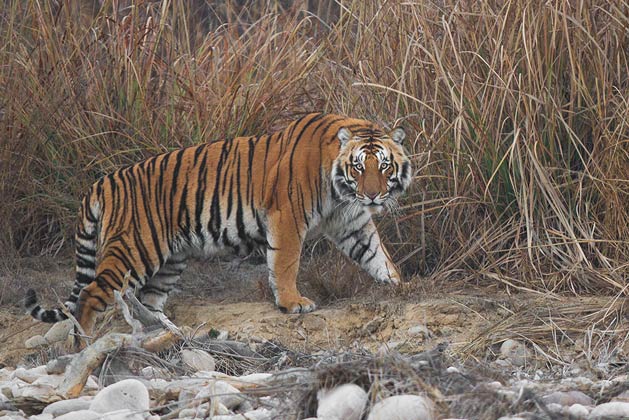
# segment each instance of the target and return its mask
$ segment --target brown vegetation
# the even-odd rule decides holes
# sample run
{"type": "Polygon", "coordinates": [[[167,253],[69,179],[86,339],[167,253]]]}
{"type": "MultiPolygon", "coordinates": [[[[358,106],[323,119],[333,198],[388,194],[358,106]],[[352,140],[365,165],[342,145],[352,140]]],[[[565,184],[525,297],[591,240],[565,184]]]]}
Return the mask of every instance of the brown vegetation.
{"type": "Polygon", "coordinates": [[[98,177],[118,167],[162,151],[218,138],[269,132],[306,111],[321,110],[369,118],[392,125],[402,122],[411,134],[408,148],[415,157],[416,181],[395,218],[382,218],[381,226],[406,272],[430,276],[434,282],[473,282],[513,289],[555,292],[625,294],[629,273],[629,9],[626,2],[601,0],[544,2],[431,0],[419,2],[376,1],[321,2],[316,7],[302,2],[229,1],[222,3],[177,0],[163,1],[45,2],[9,0],[0,12],[0,248],[8,257],[53,254],[68,249],[80,195],[98,177]]]}

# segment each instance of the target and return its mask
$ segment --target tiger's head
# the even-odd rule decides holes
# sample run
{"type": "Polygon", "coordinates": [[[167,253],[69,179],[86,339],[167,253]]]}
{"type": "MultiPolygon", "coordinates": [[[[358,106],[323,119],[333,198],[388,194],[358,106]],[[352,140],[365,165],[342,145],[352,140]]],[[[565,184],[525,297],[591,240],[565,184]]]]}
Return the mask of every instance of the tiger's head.
{"type": "Polygon", "coordinates": [[[402,143],[406,136],[405,131],[401,128],[397,128],[387,134],[375,128],[355,130],[354,133],[347,128],[341,128],[338,132],[337,136],[341,146],[339,154],[334,163],[332,175],[334,188],[342,201],[357,203],[368,208],[373,212],[377,212],[386,207],[392,208],[396,202],[396,198],[406,190],[411,180],[411,164],[403,147],[402,143]]]}

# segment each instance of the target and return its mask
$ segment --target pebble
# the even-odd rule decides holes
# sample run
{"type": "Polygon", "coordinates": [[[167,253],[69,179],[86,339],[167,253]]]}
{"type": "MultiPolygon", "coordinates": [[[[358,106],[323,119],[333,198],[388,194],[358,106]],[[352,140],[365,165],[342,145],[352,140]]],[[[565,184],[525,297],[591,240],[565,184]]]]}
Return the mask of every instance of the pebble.
{"type": "Polygon", "coordinates": [[[215,381],[201,388],[194,398],[200,402],[209,400],[220,403],[229,409],[233,409],[240,405],[245,399],[238,389],[223,381],[215,381]]]}
{"type": "Polygon", "coordinates": [[[78,410],[80,411],[71,412],[60,416],[55,418],[55,420],[90,420],[101,419],[104,414],[90,410],[78,410]]]}
{"type": "Polygon", "coordinates": [[[48,345],[48,342],[43,336],[39,335],[35,335],[26,340],[24,344],[27,349],[32,349],[45,346],[48,345]]]}
{"type": "Polygon", "coordinates": [[[514,366],[524,366],[530,358],[530,353],[528,349],[525,344],[519,341],[511,339],[508,339],[503,342],[500,348],[501,357],[506,360],[510,361],[514,366]]]}
{"type": "Polygon", "coordinates": [[[426,420],[434,420],[434,406],[431,400],[425,397],[414,395],[398,395],[386,398],[375,404],[372,408],[367,420],[415,420],[419,419],[426,420]]]}
{"type": "Polygon", "coordinates": [[[629,402],[629,390],[626,390],[612,398],[612,402],[629,402]]]}
{"type": "Polygon", "coordinates": [[[567,410],[567,414],[569,414],[572,418],[580,420],[585,419],[586,419],[590,411],[588,408],[580,404],[572,404],[567,410]]]}
{"type": "Polygon", "coordinates": [[[409,337],[424,338],[428,338],[432,335],[431,334],[428,328],[424,325],[419,325],[411,327],[407,330],[407,334],[409,337]]]}
{"type": "Polygon", "coordinates": [[[61,356],[48,362],[46,366],[46,372],[49,374],[63,374],[67,366],[72,360],[74,355],[68,355],[64,356],[61,356]]]}
{"type": "Polygon", "coordinates": [[[55,417],[52,414],[48,413],[42,413],[42,414],[30,416],[29,419],[30,420],[51,420],[55,417]]]}
{"type": "Polygon", "coordinates": [[[180,354],[182,362],[189,367],[196,371],[214,371],[216,366],[215,359],[208,353],[202,350],[196,349],[183,349],[180,354]]]}
{"type": "Polygon", "coordinates": [[[45,334],[44,337],[47,343],[54,343],[66,340],[73,328],[73,323],[70,319],[64,321],[55,323],[45,334]]]}
{"type": "Polygon", "coordinates": [[[64,414],[76,411],[89,409],[91,402],[86,400],[78,399],[70,399],[68,400],[64,400],[53,403],[44,408],[43,412],[44,414],[48,413],[56,417],[60,416],[64,414]]]}
{"type": "Polygon", "coordinates": [[[137,379],[126,379],[113,384],[103,389],[95,396],[90,405],[90,410],[102,413],[107,413],[118,410],[128,409],[134,411],[147,411],[149,408],[149,394],[145,385],[137,379]]]}
{"type": "Polygon", "coordinates": [[[224,415],[213,416],[211,420],[271,420],[279,418],[273,411],[263,408],[247,412],[242,414],[224,415]]]}
{"type": "Polygon", "coordinates": [[[319,391],[317,396],[318,400],[317,417],[326,420],[357,420],[361,419],[363,413],[368,399],[367,393],[360,387],[354,384],[344,384],[328,390],[326,389],[319,391]]]}
{"type": "Polygon", "coordinates": [[[26,369],[21,367],[17,368],[11,375],[11,379],[16,378],[28,383],[32,383],[36,380],[42,376],[47,374],[45,366],[40,366],[30,369],[26,369]]]}
{"type": "Polygon", "coordinates": [[[613,419],[625,419],[629,418],[629,403],[625,402],[607,402],[609,403],[604,403],[597,406],[592,409],[587,418],[588,420],[592,419],[604,419],[608,420],[613,419]]]}
{"type": "Polygon", "coordinates": [[[542,397],[543,401],[547,404],[554,403],[559,404],[563,406],[570,406],[574,404],[580,404],[585,406],[589,406],[594,405],[594,401],[587,395],[580,391],[572,390],[574,391],[559,391],[553,392],[542,397]]]}

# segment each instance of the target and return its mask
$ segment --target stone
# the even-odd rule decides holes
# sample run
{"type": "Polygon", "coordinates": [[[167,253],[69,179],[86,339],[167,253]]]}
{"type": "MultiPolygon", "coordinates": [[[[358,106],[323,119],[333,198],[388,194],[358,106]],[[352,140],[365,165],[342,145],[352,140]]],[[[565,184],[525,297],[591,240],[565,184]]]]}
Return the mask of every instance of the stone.
{"type": "Polygon", "coordinates": [[[102,420],[144,420],[144,414],[136,412],[132,410],[127,409],[123,409],[105,414],[102,418],[102,420]]]}
{"type": "Polygon", "coordinates": [[[511,339],[508,339],[503,342],[500,349],[501,357],[506,360],[510,361],[512,365],[517,366],[524,366],[531,357],[528,349],[525,344],[519,341],[511,339]]]}
{"type": "Polygon", "coordinates": [[[429,398],[416,395],[398,395],[383,399],[372,407],[367,420],[431,420],[435,419],[434,412],[434,405],[429,398]]]}
{"type": "Polygon", "coordinates": [[[577,420],[581,420],[586,419],[589,414],[590,410],[586,407],[580,404],[572,404],[567,410],[567,414],[569,414],[573,419],[577,420]]]}
{"type": "Polygon", "coordinates": [[[55,418],[55,420],[91,420],[102,419],[103,414],[101,413],[90,410],[78,410],[80,411],[71,412],[60,416],[55,418]]]}
{"type": "Polygon", "coordinates": [[[590,412],[587,418],[588,420],[601,419],[609,420],[612,419],[625,419],[629,418],[629,403],[625,402],[607,402],[599,405],[593,408],[590,412]]]}
{"type": "Polygon", "coordinates": [[[47,341],[43,336],[39,335],[35,335],[26,340],[24,344],[27,349],[33,349],[49,345],[47,341]]]}
{"type": "Polygon", "coordinates": [[[25,398],[32,398],[40,400],[43,400],[47,398],[56,394],[56,388],[52,386],[48,385],[29,385],[22,388],[20,393],[20,397],[25,398]]]}
{"type": "Polygon", "coordinates": [[[59,375],[44,375],[35,380],[32,384],[34,385],[49,386],[55,388],[59,387],[64,378],[63,376],[59,375]]]}
{"type": "Polygon", "coordinates": [[[16,369],[11,375],[11,379],[16,378],[28,383],[32,383],[36,380],[42,376],[47,374],[45,366],[41,366],[34,368],[30,369],[26,369],[21,367],[16,369]]]}
{"type": "Polygon", "coordinates": [[[572,390],[574,391],[556,391],[546,395],[542,397],[543,401],[547,404],[555,403],[564,406],[570,406],[574,404],[580,404],[585,406],[589,406],[594,405],[593,399],[588,396],[580,391],[572,390]]]}
{"type": "Polygon", "coordinates": [[[64,321],[55,323],[44,335],[44,339],[50,344],[66,340],[73,328],[73,323],[70,319],[64,321]]]}
{"type": "Polygon", "coordinates": [[[196,418],[197,416],[197,409],[193,408],[185,408],[180,411],[178,416],[180,419],[189,418],[196,418]]]}
{"type": "Polygon", "coordinates": [[[166,376],[166,372],[162,369],[152,366],[147,366],[141,369],[141,376],[148,379],[163,378],[166,376]]]}
{"type": "Polygon", "coordinates": [[[149,411],[149,394],[145,385],[137,379],[126,379],[108,386],[100,391],[94,398],[90,405],[90,410],[102,413],[108,413],[114,411],[128,409],[132,411],[149,411]]]}
{"type": "Polygon", "coordinates": [[[246,398],[242,395],[238,389],[223,381],[215,381],[203,386],[199,391],[194,398],[200,402],[211,401],[221,403],[230,410],[239,406],[246,398]]]}
{"type": "Polygon", "coordinates": [[[273,420],[279,418],[276,413],[270,410],[263,408],[259,409],[240,414],[224,415],[219,415],[211,417],[212,420],[273,420]]]}
{"type": "Polygon", "coordinates": [[[42,413],[42,414],[30,416],[29,419],[30,420],[51,420],[54,418],[52,414],[46,413],[42,413]]]}
{"type": "Polygon", "coordinates": [[[208,353],[204,351],[197,349],[183,349],[180,354],[182,362],[186,365],[192,369],[196,371],[214,371],[216,366],[215,359],[208,353]]]}
{"type": "Polygon", "coordinates": [[[368,399],[367,394],[362,388],[354,384],[344,384],[331,389],[324,389],[319,391],[317,396],[318,402],[317,417],[327,420],[357,420],[361,419],[363,413],[368,399]]]}
{"type": "Polygon", "coordinates": [[[237,378],[239,381],[256,384],[263,384],[273,376],[272,374],[268,373],[252,373],[254,374],[244,375],[237,378]]]}
{"type": "Polygon", "coordinates": [[[612,402],[629,402],[629,390],[626,390],[624,391],[612,398],[612,402]]]}
{"type": "Polygon", "coordinates": [[[424,325],[417,325],[412,327],[411,327],[407,330],[407,334],[409,337],[422,338],[427,338],[431,337],[431,334],[428,328],[424,325]]]}
{"type": "Polygon", "coordinates": [[[99,383],[98,385],[98,380],[94,375],[90,375],[88,378],[84,387],[84,391],[90,391],[99,390],[100,388],[99,383]]]}
{"type": "Polygon", "coordinates": [[[45,407],[42,413],[45,414],[52,414],[54,418],[71,412],[83,410],[88,410],[90,406],[91,402],[86,400],[78,399],[70,399],[68,400],[64,400],[53,403],[45,407]]]}
{"type": "Polygon", "coordinates": [[[46,366],[46,372],[49,374],[63,374],[66,368],[72,360],[74,355],[68,355],[64,356],[61,356],[48,362],[46,366]]]}

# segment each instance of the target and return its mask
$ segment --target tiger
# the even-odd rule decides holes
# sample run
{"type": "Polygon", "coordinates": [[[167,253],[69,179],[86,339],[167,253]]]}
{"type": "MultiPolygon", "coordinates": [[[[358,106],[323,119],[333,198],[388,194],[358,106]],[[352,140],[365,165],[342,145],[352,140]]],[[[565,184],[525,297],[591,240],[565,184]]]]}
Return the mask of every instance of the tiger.
{"type": "MultiPolygon", "coordinates": [[[[324,236],[379,283],[399,284],[401,276],[380,238],[372,216],[386,209],[395,208],[398,198],[409,186],[412,176],[411,162],[403,145],[406,134],[401,126],[388,132],[373,122],[334,114],[310,113],[291,123],[283,130],[270,134],[213,141],[156,155],[136,164],[119,169],[97,180],[82,199],[75,236],[76,280],[65,306],[88,337],[92,333],[97,315],[114,303],[114,293],[128,283],[145,307],[162,314],[168,296],[174,289],[189,259],[232,253],[245,256],[256,250],[266,251],[269,284],[277,307],[284,313],[307,313],[316,309],[316,304],[297,290],[297,278],[302,248],[307,238],[324,236]]],[[[25,305],[32,318],[53,324],[69,318],[62,308],[45,309],[40,306],[35,291],[31,288],[26,294],[25,305]]]]}

